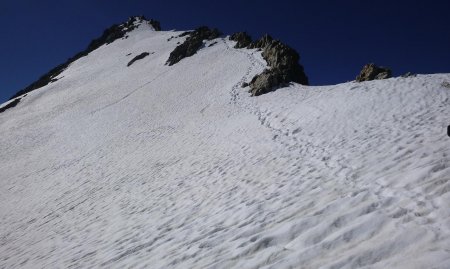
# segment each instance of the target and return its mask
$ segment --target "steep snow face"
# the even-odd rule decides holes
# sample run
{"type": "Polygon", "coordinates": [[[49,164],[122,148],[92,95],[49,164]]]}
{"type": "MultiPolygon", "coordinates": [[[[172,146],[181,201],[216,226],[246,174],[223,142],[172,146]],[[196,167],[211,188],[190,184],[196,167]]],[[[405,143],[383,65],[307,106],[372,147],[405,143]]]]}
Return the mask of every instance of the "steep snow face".
{"type": "Polygon", "coordinates": [[[450,263],[450,140],[446,135],[446,127],[450,122],[449,100],[450,90],[441,84],[450,81],[450,74],[430,75],[318,87],[295,85],[258,97],[251,97],[240,85],[262,71],[267,66],[258,51],[233,48],[234,42],[221,38],[210,41],[196,54],[170,67],[165,64],[170,53],[186,37],[167,39],[180,33],[148,31],[147,26],[140,26],[125,39],[103,46],[73,63],[59,76],[59,80],[30,93],[15,107],[0,114],[0,268],[359,268],[447,268],[450,263]],[[144,52],[150,54],[127,68],[128,61],[144,52]]]}

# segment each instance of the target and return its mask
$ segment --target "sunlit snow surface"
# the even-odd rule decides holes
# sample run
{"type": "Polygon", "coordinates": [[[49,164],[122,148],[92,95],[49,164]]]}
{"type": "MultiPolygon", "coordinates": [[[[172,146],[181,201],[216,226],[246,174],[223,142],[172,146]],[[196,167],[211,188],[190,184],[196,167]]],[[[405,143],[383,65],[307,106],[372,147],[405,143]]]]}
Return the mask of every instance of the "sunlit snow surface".
{"type": "Polygon", "coordinates": [[[445,132],[450,120],[450,89],[441,85],[450,79],[450,74],[422,75],[415,77],[317,87],[295,85],[258,97],[251,97],[240,85],[265,69],[265,62],[258,51],[233,48],[234,43],[224,38],[209,41],[197,54],[170,67],[164,65],[170,53],[185,37],[166,40],[182,32],[155,32],[142,25],[125,39],[106,45],[75,62],[59,76],[60,80],[28,94],[17,106],[0,115],[0,268],[444,268],[450,268],[450,139],[445,132]],[[128,67],[127,62],[142,52],[154,53],[128,67]]]}

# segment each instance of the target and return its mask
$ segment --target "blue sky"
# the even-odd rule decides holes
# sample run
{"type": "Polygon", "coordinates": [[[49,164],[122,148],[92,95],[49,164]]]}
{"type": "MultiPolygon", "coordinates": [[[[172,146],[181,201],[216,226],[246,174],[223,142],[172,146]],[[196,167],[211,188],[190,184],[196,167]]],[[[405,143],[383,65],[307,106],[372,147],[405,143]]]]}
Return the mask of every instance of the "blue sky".
{"type": "Polygon", "coordinates": [[[309,1],[239,1],[235,0],[217,1],[147,1],[141,0],[119,1],[111,0],[45,1],[15,0],[7,1],[1,0],[0,7],[1,40],[0,45],[1,56],[0,65],[0,102],[5,101],[16,92],[28,85],[49,70],[85,48],[92,39],[99,36],[104,29],[115,23],[120,23],[132,15],[141,15],[159,20],[163,30],[177,29],[182,30],[192,29],[202,25],[216,27],[226,34],[246,30],[254,39],[266,32],[283,41],[298,51],[303,65],[312,85],[334,84],[353,80],[365,63],[373,62],[393,68],[394,75],[400,75],[409,71],[416,73],[439,73],[450,72],[450,1],[383,1],[325,1],[321,0],[309,1]]]}

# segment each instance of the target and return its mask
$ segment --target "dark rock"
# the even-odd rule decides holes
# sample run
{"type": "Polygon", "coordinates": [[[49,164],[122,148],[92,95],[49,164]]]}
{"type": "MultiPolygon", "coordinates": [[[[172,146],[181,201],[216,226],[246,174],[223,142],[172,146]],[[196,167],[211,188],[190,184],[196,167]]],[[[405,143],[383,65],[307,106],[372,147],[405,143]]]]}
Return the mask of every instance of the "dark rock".
{"type": "Polygon", "coordinates": [[[200,47],[201,47],[203,43],[202,39],[194,38],[192,39],[183,43],[179,45],[170,53],[169,58],[166,63],[170,66],[181,61],[184,57],[189,57],[195,54],[200,47]]]}
{"type": "Polygon", "coordinates": [[[251,44],[252,40],[250,36],[245,32],[240,32],[232,34],[229,38],[230,40],[235,41],[237,42],[234,48],[243,48],[247,47],[251,44]]]}
{"type": "Polygon", "coordinates": [[[257,48],[262,49],[267,46],[271,44],[273,42],[273,38],[270,35],[266,34],[258,40],[254,42],[251,43],[248,48],[251,49],[257,48]]]}
{"type": "MultiPolygon", "coordinates": [[[[15,99],[6,105],[2,107],[0,107],[0,113],[2,113],[8,109],[15,107],[21,100],[21,98],[17,98],[15,99]]],[[[24,98],[26,96],[25,94],[24,98]]]]}
{"type": "Polygon", "coordinates": [[[174,64],[187,57],[194,55],[202,46],[204,40],[211,40],[217,38],[222,34],[216,29],[211,29],[207,27],[203,26],[203,27],[198,28],[194,31],[190,32],[189,35],[184,42],[175,48],[170,54],[169,58],[166,63],[170,66],[174,64]]]}
{"type": "Polygon", "coordinates": [[[416,77],[417,75],[410,72],[405,73],[404,75],[400,76],[404,78],[412,77],[416,77]]]}
{"type": "Polygon", "coordinates": [[[241,87],[244,88],[249,86],[249,83],[245,82],[243,83],[242,83],[241,87]]]}
{"type": "Polygon", "coordinates": [[[127,65],[128,66],[132,65],[135,61],[140,60],[144,58],[149,55],[151,54],[147,52],[144,52],[134,57],[127,65]]]}
{"type": "MultiPolygon", "coordinates": [[[[159,21],[152,19],[148,20],[147,19],[148,24],[152,26],[153,27],[155,31],[161,31],[161,26],[159,21]]],[[[146,20],[144,17],[143,20],[146,20]]]]}
{"type": "Polygon", "coordinates": [[[183,37],[191,34],[193,31],[186,31],[177,36],[178,37],[183,37]]]}
{"type": "Polygon", "coordinates": [[[87,55],[101,46],[109,44],[120,38],[124,38],[125,35],[135,29],[138,25],[143,23],[147,23],[153,27],[157,31],[161,30],[160,25],[158,21],[152,19],[148,20],[143,16],[133,16],[135,17],[130,17],[127,21],[119,25],[113,25],[104,31],[103,33],[99,38],[92,40],[86,49],[78,53],[74,56],[70,58],[64,63],[59,65],[48,72],[39,78],[39,79],[20,91],[10,98],[10,100],[15,98],[23,94],[34,90],[42,87],[52,82],[56,81],[55,78],[60,74],[73,62],[87,55]]]}
{"type": "Polygon", "coordinates": [[[216,44],[218,43],[216,42],[213,42],[207,46],[210,47],[211,47],[215,45],[216,44]]]}
{"type": "Polygon", "coordinates": [[[184,32],[177,36],[172,36],[168,39],[166,40],[168,41],[172,41],[170,40],[174,39],[188,35],[193,31],[187,31],[185,32],[184,32]]]}
{"type": "Polygon", "coordinates": [[[443,82],[442,82],[441,86],[446,87],[444,88],[449,88],[450,90],[450,83],[446,81],[445,81],[443,82]]]}
{"type": "Polygon", "coordinates": [[[388,68],[383,67],[379,67],[372,63],[365,65],[358,76],[356,77],[356,81],[358,82],[375,80],[384,79],[390,78],[392,75],[391,70],[388,68]]]}
{"type": "Polygon", "coordinates": [[[257,75],[251,80],[250,85],[249,83],[250,87],[249,93],[250,92],[252,96],[257,96],[273,91],[277,88],[281,86],[283,86],[282,77],[281,73],[275,70],[273,70],[265,69],[262,73],[257,75]]]}
{"type": "Polygon", "coordinates": [[[263,50],[262,55],[268,64],[270,68],[263,71],[263,73],[255,76],[250,83],[250,92],[254,97],[265,93],[270,92],[287,85],[291,82],[295,82],[304,85],[308,85],[308,79],[302,66],[298,63],[300,58],[297,52],[293,49],[268,35],[264,35],[261,39],[249,45],[249,48],[259,48],[263,50]]]}
{"type": "Polygon", "coordinates": [[[188,39],[193,38],[198,38],[204,40],[211,40],[219,37],[222,34],[217,28],[211,29],[205,26],[202,26],[193,31],[190,32],[190,37],[189,35],[188,39]]]}
{"type": "Polygon", "coordinates": [[[288,85],[292,82],[296,82],[300,84],[307,85],[307,79],[305,75],[304,77],[303,69],[297,71],[291,70],[285,70],[274,68],[276,69],[265,69],[262,73],[257,75],[251,80],[249,93],[250,92],[252,96],[258,96],[270,92],[274,91],[280,88],[288,85]]]}
{"type": "Polygon", "coordinates": [[[101,37],[93,40],[89,45],[85,52],[87,51],[86,55],[90,52],[96,49],[105,44],[109,44],[120,38],[124,37],[128,33],[137,28],[138,24],[147,23],[153,27],[157,31],[161,31],[160,23],[157,21],[152,19],[148,20],[143,16],[136,16],[134,17],[130,17],[126,22],[119,25],[114,25],[109,28],[105,30],[101,37]]]}
{"type": "Polygon", "coordinates": [[[290,69],[298,64],[300,58],[298,54],[295,50],[280,42],[275,40],[264,46],[262,54],[263,57],[272,68],[283,69],[290,69]]]}

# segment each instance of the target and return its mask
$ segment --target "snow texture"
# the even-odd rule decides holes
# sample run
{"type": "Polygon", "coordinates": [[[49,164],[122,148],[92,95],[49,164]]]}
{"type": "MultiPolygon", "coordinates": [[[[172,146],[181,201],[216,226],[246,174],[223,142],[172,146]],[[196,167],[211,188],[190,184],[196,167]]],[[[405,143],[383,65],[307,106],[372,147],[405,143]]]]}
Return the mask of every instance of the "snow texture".
{"type": "Polygon", "coordinates": [[[30,93],[15,107],[0,114],[0,268],[438,268],[450,268],[450,141],[445,131],[450,122],[449,89],[441,85],[450,81],[450,74],[441,74],[324,86],[304,86],[296,84],[259,97],[252,97],[240,85],[264,70],[266,64],[257,50],[233,49],[235,43],[224,38],[207,41],[197,54],[169,67],[165,64],[170,53],[184,37],[168,39],[182,32],[156,32],[143,24],[125,38],[103,46],[73,63],[59,76],[57,81],[30,93]],[[127,63],[142,51],[155,52],[127,68],[127,63]]]}

